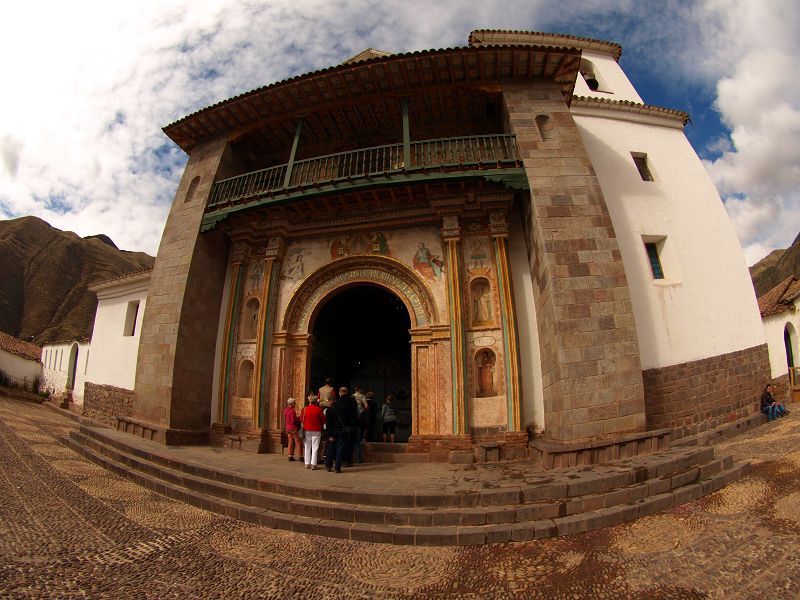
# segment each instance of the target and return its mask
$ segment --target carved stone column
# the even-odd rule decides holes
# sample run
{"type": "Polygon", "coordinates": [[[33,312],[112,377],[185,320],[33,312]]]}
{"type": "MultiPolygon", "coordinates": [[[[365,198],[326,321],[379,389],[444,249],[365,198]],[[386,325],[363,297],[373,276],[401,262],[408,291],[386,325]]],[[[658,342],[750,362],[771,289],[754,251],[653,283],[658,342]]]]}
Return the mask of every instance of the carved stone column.
{"type": "Polygon", "coordinates": [[[505,212],[492,212],[490,216],[490,233],[493,239],[501,314],[501,322],[503,333],[507,388],[507,397],[508,431],[520,431],[520,389],[519,358],[516,319],[512,283],[509,270],[510,266],[508,254],[508,225],[505,212]]]}
{"type": "Polygon", "coordinates": [[[221,370],[220,375],[217,421],[214,426],[215,431],[228,431],[230,427],[229,402],[231,391],[231,378],[238,319],[240,312],[241,297],[244,284],[243,265],[247,255],[247,244],[238,242],[233,245],[232,256],[230,290],[227,308],[220,366],[221,370]]]}
{"type": "Polygon", "coordinates": [[[268,399],[268,393],[270,374],[271,343],[275,317],[279,282],[280,262],[282,258],[284,249],[284,240],[278,236],[269,239],[264,256],[264,267],[265,279],[262,289],[260,308],[256,363],[258,367],[255,383],[255,397],[257,401],[257,427],[267,429],[267,416],[269,412],[268,399]]]}
{"type": "Polygon", "coordinates": [[[466,358],[463,316],[462,262],[460,249],[461,233],[458,217],[454,215],[445,215],[443,219],[442,237],[445,244],[448,304],[449,311],[451,346],[453,419],[453,435],[463,435],[468,433],[467,396],[466,367],[465,362],[466,358]]]}

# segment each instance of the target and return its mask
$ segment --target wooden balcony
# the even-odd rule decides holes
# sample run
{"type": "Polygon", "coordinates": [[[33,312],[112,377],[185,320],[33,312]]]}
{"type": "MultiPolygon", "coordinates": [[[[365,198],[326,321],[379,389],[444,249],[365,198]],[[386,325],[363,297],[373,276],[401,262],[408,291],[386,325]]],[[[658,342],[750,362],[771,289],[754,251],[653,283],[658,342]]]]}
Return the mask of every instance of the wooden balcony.
{"type": "Polygon", "coordinates": [[[345,188],[406,181],[411,182],[437,178],[450,179],[472,175],[483,176],[494,180],[507,179],[514,180],[517,188],[527,188],[515,135],[500,134],[465,137],[434,139],[367,148],[292,162],[218,181],[213,188],[207,208],[206,227],[217,220],[214,216],[273,201],[287,201],[296,197],[341,190],[345,188]]]}

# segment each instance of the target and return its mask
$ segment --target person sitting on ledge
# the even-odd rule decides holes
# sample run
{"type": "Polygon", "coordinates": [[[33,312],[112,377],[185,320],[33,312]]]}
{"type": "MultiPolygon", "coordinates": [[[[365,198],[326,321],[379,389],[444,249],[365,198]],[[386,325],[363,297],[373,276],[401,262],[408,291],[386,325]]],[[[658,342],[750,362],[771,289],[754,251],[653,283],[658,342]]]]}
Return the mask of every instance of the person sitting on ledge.
{"type": "Polygon", "coordinates": [[[782,417],[789,414],[789,412],[783,405],[778,403],[774,398],[772,394],[773,387],[771,384],[767,384],[761,397],[761,411],[768,416],[768,421],[772,421],[778,417],[782,417]]]}

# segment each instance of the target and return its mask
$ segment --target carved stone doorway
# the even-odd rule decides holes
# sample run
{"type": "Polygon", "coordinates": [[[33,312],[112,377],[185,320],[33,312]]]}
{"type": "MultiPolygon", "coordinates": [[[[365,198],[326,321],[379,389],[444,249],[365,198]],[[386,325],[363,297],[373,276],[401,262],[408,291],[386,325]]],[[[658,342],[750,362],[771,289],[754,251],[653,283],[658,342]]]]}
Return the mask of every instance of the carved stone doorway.
{"type": "Polygon", "coordinates": [[[341,288],[327,298],[317,311],[313,319],[310,370],[311,389],[318,389],[329,376],[336,386],[346,386],[353,392],[358,384],[365,392],[370,389],[374,390],[379,409],[386,396],[390,394],[396,397],[398,412],[396,441],[407,441],[411,434],[412,415],[411,396],[411,350],[410,337],[411,321],[406,305],[393,293],[377,285],[361,284],[341,288]]]}

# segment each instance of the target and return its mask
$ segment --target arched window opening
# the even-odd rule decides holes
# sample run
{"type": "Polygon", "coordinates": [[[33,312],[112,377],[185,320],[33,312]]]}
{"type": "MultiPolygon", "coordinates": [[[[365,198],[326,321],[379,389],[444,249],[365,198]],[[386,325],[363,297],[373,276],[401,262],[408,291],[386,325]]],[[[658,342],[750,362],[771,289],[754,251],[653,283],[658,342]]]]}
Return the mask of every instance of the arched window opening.
{"type": "Polygon", "coordinates": [[[239,370],[239,374],[237,386],[237,397],[250,398],[253,394],[253,379],[254,365],[250,360],[246,360],[241,363],[239,370]]]}
{"type": "Polygon", "coordinates": [[[797,338],[795,329],[791,323],[786,323],[784,330],[784,342],[788,368],[791,369],[796,366],[795,360],[797,348],[797,338]]]}
{"type": "Polygon", "coordinates": [[[535,120],[540,136],[543,141],[551,140],[555,137],[556,133],[555,121],[546,115],[536,115],[535,120]]]}
{"type": "Polygon", "coordinates": [[[581,59],[580,72],[588,88],[594,92],[609,92],[608,88],[605,84],[592,62],[586,59],[581,59]]]}
{"type": "Polygon", "coordinates": [[[493,351],[489,349],[482,349],[476,353],[475,358],[477,379],[476,392],[476,397],[491,397],[497,395],[496,357],[493,351]]]}
{"type": "Polygon", "coordinates": [[[199,175],[193,178],[188,187],[184,201],[185,203],[191,202],[194,198],[201,179],[199,175]]]}
{"type": "Polygon", "coordinates": [[[244,339],[256,339],[258,335],[260,302],[257,298],[252,298],[246,303],[241,326],[241,337],[244,339]]]}
{"type": "Polygon", "coordinates": [[[70,391],[74,390],[77,371],[78,354],[79,348],[77,343],[74,343],[70,349],[68,364],[66,389],[70,391]]]}

